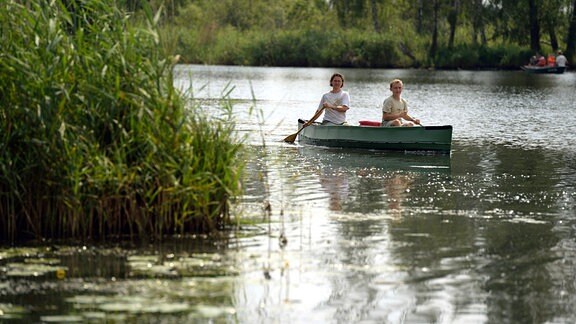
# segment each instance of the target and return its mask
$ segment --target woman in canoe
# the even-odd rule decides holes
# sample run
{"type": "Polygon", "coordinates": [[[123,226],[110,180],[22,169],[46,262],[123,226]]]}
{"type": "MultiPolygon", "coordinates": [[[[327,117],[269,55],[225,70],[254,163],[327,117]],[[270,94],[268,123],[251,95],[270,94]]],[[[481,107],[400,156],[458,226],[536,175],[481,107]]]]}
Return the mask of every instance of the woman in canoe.
{"type": "Polygon", "coordinates": [[[401,95],[403,88],[403,82],[399,79],[395,79],[390,82],[390,90],[392,91],[392,95],[384,100],[382,110],[383,113],[381,126],[385,127],[398,126],[405,126],[410,127],[416,124],[420,125],[420,120],[412,117],[408,115],[408,106],[406,100],[401,97],[401,95]]]}
{"type": "Polygon", "coordinates": [[[342,125],[346,124],[346,111],[349,109],[350,101],[349,95],[347,91],[342,90],[344,83],[344,76],[339,73],[334,73],[330,79],[330,85],[333,89],[323,95],[317,110],[318,111],[325,107],[324,116],[322,123],[322,125],[342,125]]]}

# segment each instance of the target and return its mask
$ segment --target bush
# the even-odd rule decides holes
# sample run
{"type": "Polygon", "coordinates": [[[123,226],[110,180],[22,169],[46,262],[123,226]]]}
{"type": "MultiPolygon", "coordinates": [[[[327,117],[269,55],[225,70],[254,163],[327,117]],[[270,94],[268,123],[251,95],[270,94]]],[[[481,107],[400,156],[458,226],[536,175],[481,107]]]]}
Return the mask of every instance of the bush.
{"type": "Polygon", "coordinates": [[[243,43],[244,61],[251,65],[262,66],[299,66],[316,67],[321,66],[344,67],[382,67],[407,66],[411,64],[401,55],[397,42],[388,39],[380,34],[372,33],[361,33],[357,31],[342,32],[324,31],[313,29],[306,30],[293,30],[281,31],[274,34],[258,32],[251,32],[250,40],[243,43]]]}
{"type": "MultiPolygon", "coordinates": [[[[399,50],[399,46],[397,41],[386,37],[380,34],[373,33],[348,32],[346,38],[350,40],[349,43],[345,44],[346,53],[342,62],[351,67],[362,67],[383,68],[402,67],[408,65],[399,50]]],[[[333,44],[333,47],[338,47],[338,44],[333,44]]]]}
{"type": "Polygon", "coordinates": [[[250,65],[265,66],[314,66],[319,57],[319,47],[325,40],[323,34],[313,30],[305,31],[301,31],[288,30],[274,33],[253,32],[252,41],[247,43],[244,49],[247,53],[250,65]]]}
{"type": "Polygon", "coordinates": [[[486,46],[479,46],[459,45],[452,48],[444,47],[440,47],[435,58],[435,68],[448,69],[516,69],[527,62],[530,56],[530,52],[515,45],[495,45],[490,47],[486,46]]]}

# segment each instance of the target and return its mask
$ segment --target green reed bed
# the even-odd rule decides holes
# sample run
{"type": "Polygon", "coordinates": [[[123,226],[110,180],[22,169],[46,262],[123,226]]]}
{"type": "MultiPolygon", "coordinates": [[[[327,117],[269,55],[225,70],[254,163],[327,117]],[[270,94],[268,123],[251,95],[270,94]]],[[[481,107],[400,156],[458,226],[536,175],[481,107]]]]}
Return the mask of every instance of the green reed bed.
{"type": "Polygon", "coordinates": [[[229,223],[229,203],[239,192],[239,181],[243,166],[239,156],[242,146],[234,137],[234,120],[212,120],[200,113],[200,107],[188,107],[183,96],[173,86],[172,69],[177,60],[162,53],[163,44],[155,28],[155,17],[148,11],[146,28],[134,26],[129,18],[107,0],[67,1],[47,1],[6,1],[0,4],[0,34],[2,49],[0,56],[0,241],[34,238],[96,238],[131,235],[155,236],[210,231],[223,228],[229,223]]]}

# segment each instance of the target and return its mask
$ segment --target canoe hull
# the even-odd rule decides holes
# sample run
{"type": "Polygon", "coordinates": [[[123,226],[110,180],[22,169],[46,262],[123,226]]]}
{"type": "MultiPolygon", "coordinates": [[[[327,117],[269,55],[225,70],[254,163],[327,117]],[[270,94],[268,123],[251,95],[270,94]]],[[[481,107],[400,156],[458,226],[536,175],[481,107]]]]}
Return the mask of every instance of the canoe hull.
{"type": "Polygon", "coordinates": [[[564,73],[566,68],[565,67],[547,66],[543,67],[533,66],[521,66],[522,70],[528,73],[539,74],[560,74],[564,73]]]}
{"type": "MultiPolygon", "coordinates": [[[[377,127],[355,126],[325,126],[314,124],[303,129],[298,136],[300,143],[304,144],[331,147],[354,148],[382,150],[411,151],[427,151],[450,152],[451,148],[452,134],[452,126],[448,125],[444,126],[408,127],[377,127]]],[[[299,122],[299,129],[304,123],[299,122]]]]}

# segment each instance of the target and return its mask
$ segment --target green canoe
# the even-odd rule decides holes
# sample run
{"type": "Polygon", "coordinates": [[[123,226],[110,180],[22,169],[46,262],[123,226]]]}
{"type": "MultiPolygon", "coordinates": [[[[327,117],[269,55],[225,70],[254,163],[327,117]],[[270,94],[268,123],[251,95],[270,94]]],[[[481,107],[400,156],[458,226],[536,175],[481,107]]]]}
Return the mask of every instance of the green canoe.
{"type": "MultiPolygon", "coordinates": [[[[299,143],[304,144],[331,147],[354,148],[381,150],[424,151],[450,152],[451,148],[452,134],[452,125],[436,126],[394,127],[354,126],[323,126],[314,122],[300,131],[298,135],[299,143]]],[[[298,120],[298,129],[301,129],[304,124],[304,120],[298,120]]]]}

